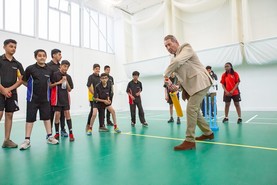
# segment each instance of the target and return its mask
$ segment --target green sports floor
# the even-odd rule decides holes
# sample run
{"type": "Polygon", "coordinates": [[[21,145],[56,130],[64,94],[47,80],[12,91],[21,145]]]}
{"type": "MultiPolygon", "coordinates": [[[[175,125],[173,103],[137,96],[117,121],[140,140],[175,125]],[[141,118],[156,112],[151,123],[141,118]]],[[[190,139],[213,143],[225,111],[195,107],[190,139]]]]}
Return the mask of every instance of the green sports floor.
{"type": "MultiPolygon", "coordinates": [[[[60,138],[60,144],[55,146],[46,144],[43,123],[39,121],[35,123],[31,139],[31,147],[25,151],[17,149],[0,149],[0,185],[6,185],[12,184],[19,185],[29,185],[50,184],[61,185],[65,184],[80,185],[157,185],[263,185],[277,185],[277,112],[243,112],[243,125],[236,125],[237,118],[235,112],[230,113],[228,125],[221,123],[223,112],[218,113],[218,121],[219,131],[215,131],[215,140],[208,142],[197,142],[196,150],[182,151],[174,151],[173,147],[184,140],[186,124],[183,116],[181,125],[167,123],[168,117],[168,111],[145,111],[149,128],[144,128],[138,123],[134,129],[130,125],[130,119],[129,112],[117,112],[119,127],[122,131],[121,135],[114,133],[111,126],[109,133],[98,133],[98,120],[95,124],[92,136],[86,136],[85,129],[87,115],[79,115],[73,116],[73,129],[76,140],[70,143],[68,138],[60,138]]],[[[12,140],[20,145],[24,141],[25,124],[24,120],[15,120],[12,132],[12,140]]],[[[0,127],[1,143],[3,143],[3,120],[0,127]]],[[[196,135],[202,134],[197,127],[196,135]]]]}

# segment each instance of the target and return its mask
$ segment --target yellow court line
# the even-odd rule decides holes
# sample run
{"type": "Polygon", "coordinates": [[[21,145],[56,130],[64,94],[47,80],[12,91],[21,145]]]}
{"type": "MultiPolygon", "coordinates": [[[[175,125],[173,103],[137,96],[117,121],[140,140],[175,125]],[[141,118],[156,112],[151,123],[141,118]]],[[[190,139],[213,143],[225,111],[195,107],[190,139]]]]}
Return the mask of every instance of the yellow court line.
{"type": "MultiPolygon", "coordinates": [[[[198,143],[212,144],[217,145],[230,146],[237,147],[248,148],[259,149],[264,150],[277,151],[277,148],[264,147],[260,146],[245,145],[241,144],[224,143],[220,142],[204,141],[195,141],[198,143]]],[[[149,135],[139,134],[134,134],[130,132],[123,132],[120,134],[135,136],[151,138],[161,139],[172,140],[179,140],[183,141],[185,139],[177,138],[168,137],[160,136],[149,135]]]]}

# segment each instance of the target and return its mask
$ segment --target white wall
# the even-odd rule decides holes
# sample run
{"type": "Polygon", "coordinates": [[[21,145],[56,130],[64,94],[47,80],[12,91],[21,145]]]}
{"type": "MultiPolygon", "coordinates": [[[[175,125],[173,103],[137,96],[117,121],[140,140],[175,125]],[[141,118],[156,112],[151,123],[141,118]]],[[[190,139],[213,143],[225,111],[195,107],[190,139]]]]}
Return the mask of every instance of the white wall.
{"type": "MultiPolygon", "coordinates": [[[[239,74],[241,79],[241,82],[239,86],[241,93],[241,99],[242,97],[241,105],[242,111],[277,111],[277,98],[276,94],[277,90],[277,86],[274,84],[277,80],[277,64],[270,64],[262,66],[256,65],[249,65],[245,64],[234,68],[239,74]]],[[[160,76],[156,76],[146,77],[141,76],[140,79],[143,84],[143,90],[142,97],[143,105],[145,109],[156,110],[168,110],[168,105],[164,98],[163,78],[161,74],[160,76]]],[[[218,75],[219,81],[219,90],[217,94],[218,106],[218,110],[223,111],[224,109],[223,94],[223,90],[220,81],[221,76],[224,72],[223,67],[214,69],[215,73],[218,75]]],[[[186,103],[182,101],[182,107],[184,111],[186,107],[186,103]]],[[[232,102],[230,110],[235,110],[233,103],[232,102]]]]}
{"type": "MultiPolygon", "coordinates": [[[[117,77],[115,69],[115,57],[113,54],[109,54],[89,49],[80,48],[48,41],[37,39],[30,37],[20,35],[7,32],[0,31],[0,38],[1,46],[5,39],[11,38],[16,40],[18,42],[16,51],[15,58],[22,63],[24,69],[29,65],[35,63],[34,55],[33,53],[35,50],[40,48],[46,50],[48,56],[47,61],[51,61],[51,53],[50,53],[53,48],[57,48],[61,50],[63,58],[69,60],[71,64],[69,71],[69,73],[72,77],[75,86],[71,93],[71,112],[74,113],[89,112],[89,105],[87,95],[87,89],[86,84],[88,76],[92,73],[92,67],[94,63],[99,63],[101,67],[101,72],[103,72],[104,65],[111,65],[111,73],[116,79],[117,77]]],[[[26,107],[26,86],[22,86],[18,88],[19,100],[19,105],[21,110],[14,115],[17,117],[25,117],[26,107]]],[[[1,54],[5,51],[2,49],[1,54]]],[[[117,108],[121,108],[116,106],[115,106],[117,108]]]]}
{"type": "MultiPolygon", "coordinates": [[[[277,110],[277,98],[275,94],[277,86],[272,84],[277,78],[276,72],[277,66],[277,58],[275,46],[271,44],[276,41],[262,41],[263,45],[266,49],[259,48],[262,52],[258,52],[253,42],[249,42],[254,40],[268,37],[277,37],[276,26],[276,13],[275,9],[276,1],[272,0],[261,1],[257,0],[251,1],[243,1],[243,14],[237,14],[238,1],[232,0],[230,1],[225,1],[218,6],[205,10],[207,12],[182,10],[176,7],[172,9],[171,1],[166,1],[165,6],[161,5],[144,10],[129,19],[124,18],[125,23],[132,26],[126,29],[118,28],[118,32],[122,32],[126,33],[124,42],[117,42],[116,46],[129,53],[128,58],[120,54],[122,53],[117,53],[116,63],[119,62],[125,66],[125,70],[129,75],[132,70],[138,69],[141,73],[140,79],[143,84],[143,91],[142,96],[145,109],[159,109],[168,110],[168,105],[164,99],[164,92],[162,78],[163,71],[160,66],[164,65],[163,57],[169,54],[163,46],[163,37],[167,34],[175,34],[181,43],[187,41],[191,43],[195,51],[215,51],[203,56],[200,60],[206,65],[212,65],[217,73],[219,78],[224,71],[223,67],[226,62],[231,62],[240,66],[235,66],[241,77],[241,82],[240,87],[242,99],[242,110],[277,110]],[[251,57],[247,56],[244,61],[241,52],[239,42],[241,42],[240,34],[244,35],[245,46],[253,48],[251,51],[251,57]],[[253,65],[253,56],[259,63],[264,65],[253,65]],[[238,34],[239,27],[244,27],[243,33],[238,34]],[[223,49],[214,50],[210,48],[223,46],[223,49]],[[127,46],[126,39],[132,44],[127,46]],[[161,65],[156,61],[161,58],[161,65]],[[247,17],[236,17],[243,15],[247,17]],[[242,20],[247,21],[240,24],[242,20]],[[165,11],[160,12],[160,8],[165,11]],[[262,28],[264,24],[266,29],[262,28]],[[268,20],[263,22],[264,19],[268,20]]],[[[223,111],[224,105],[222,101],[222,88],[219,84],[218,101],[218,109],[223,111]]],[[[234,110],[233,105],[231,110],[234,110]]]]}

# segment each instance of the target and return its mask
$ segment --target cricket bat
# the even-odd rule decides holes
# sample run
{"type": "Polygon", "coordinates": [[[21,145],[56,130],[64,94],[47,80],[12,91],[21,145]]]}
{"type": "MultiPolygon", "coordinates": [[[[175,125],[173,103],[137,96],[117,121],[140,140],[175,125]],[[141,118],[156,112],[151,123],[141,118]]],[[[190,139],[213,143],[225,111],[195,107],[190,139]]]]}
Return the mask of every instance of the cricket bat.
{"type": "Polygon", "coordinates": [[[171,92],[169,93],[174,106],[176,111],[177,116],[179,117],[183,117],[183,112],[179,101],[177,95],[178,92],[171,92]]]}

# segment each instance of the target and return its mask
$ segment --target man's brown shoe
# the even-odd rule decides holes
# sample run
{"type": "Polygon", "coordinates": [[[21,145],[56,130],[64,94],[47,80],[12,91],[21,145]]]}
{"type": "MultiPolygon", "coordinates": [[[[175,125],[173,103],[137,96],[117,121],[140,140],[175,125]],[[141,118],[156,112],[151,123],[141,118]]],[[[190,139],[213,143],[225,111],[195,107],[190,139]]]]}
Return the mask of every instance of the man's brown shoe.
{"type": "Polygon", "coordinates": [[[19,146],[11,140],[5,140],[3,143],[2,148],[16,148],[19,146]]]}
{"type": "Polygon", "coordinates": [[[201,140],[199,141],[206,140],[210,140],[214,139],[214,134],[213,133],[209,135],[203,135],[203,133],[200,137],[196,137],[195,140],[201,140]]]}
{"type": "Polygon", "coordinates": [[[195,149],[196,148],[195,143],[196,142],[192,142],[184,141],[182,144],[174,147],[174,150],[188,150],[195,149]]]}

